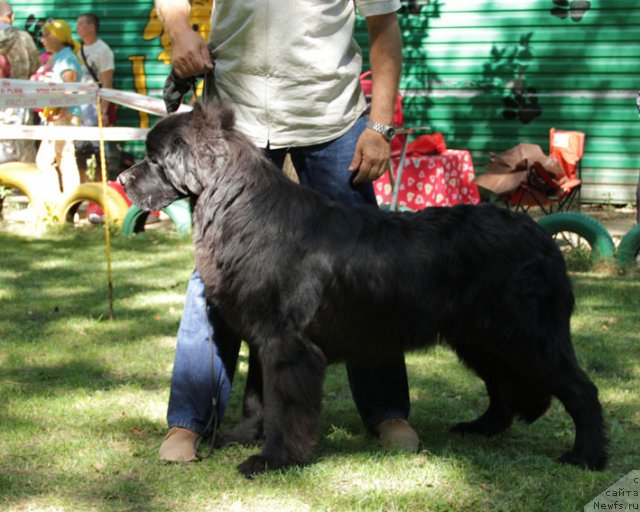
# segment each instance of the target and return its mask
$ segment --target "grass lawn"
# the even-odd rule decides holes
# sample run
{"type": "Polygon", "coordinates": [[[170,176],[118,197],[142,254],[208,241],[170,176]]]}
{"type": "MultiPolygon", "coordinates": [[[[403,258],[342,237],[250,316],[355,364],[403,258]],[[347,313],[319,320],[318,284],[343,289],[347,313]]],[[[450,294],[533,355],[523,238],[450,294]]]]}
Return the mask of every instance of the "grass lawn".
{"type": "MultiPolygon", "coordinates": [[[[102,229],[74,229],[55,234],[25,235],[0,228],[0,511],[137,511],[304,510],[575,511],[633,469],[640,469],[640,277],[594,273],[572,274],[578,304],[573,321],[574,342],[581,362],[599,387],[611,438],[611,463],[604,473],[587,472],[553,462],[573,442],[573,422],[556,401],[547,415],[530,426],[517,423],[508,433],[493,440],[449,434],[451,424],[477,416],[487,404],[482,382],[461,366],[451,352],[442,348],[407,356],[413,406],[411,419],[422,440],[422,450],[416,455],[384,451],[363,429],[350,396],[343,365],[329,368],[319,443],[310,466],[244,480],[234,466],[256,450],[239,446],[207,452],[203,461],[185,466],[161,464],[156,453],[166,430],[165,415],[176,333],[185,289],[194,262],[191,243],[166,230],[143,233],[131,238],[113,235],[112,248],[115,320],[108,320],[106,260],[102,229]]],[[[242,355],[233,400],[224,422],[228,426],[237,422],[247,354],[242,355]]]]}

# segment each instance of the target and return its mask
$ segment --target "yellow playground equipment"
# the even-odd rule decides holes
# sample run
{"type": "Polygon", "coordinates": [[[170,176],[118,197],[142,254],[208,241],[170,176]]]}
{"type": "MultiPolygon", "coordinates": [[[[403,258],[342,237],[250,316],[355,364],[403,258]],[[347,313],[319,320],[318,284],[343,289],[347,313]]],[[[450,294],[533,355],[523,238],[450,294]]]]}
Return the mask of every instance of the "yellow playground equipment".
{"type": "Polygon", "coordinates": [[[57,173],[54,168],[40,169],[35,164],[16,162],[0,163],[0,186],[17,189],[26,196],[29,202],[28,207],[33,211],[33,216],[37,222],[46,222],[56,224],[62,224],[72,220],[81,203],[88,201],[97,203],[103,210],[108,211],[108,217],[115,226],[121,227],[129,209],[127,202],[118,191],[106,186],[106,194],[100,182],[83,183],[70,192],[60,193],[57,173]]]}

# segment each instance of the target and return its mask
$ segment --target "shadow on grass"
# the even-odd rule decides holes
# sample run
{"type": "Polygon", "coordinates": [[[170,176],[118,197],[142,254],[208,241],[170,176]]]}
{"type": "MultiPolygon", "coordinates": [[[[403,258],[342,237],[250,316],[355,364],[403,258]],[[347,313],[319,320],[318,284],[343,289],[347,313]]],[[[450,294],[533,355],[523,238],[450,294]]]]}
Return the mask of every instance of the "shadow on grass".
{"type": "MultiPolygon", "coordinates": [[[[40,428],[44,439],[54,431],[45,404],[42,413],[30,413],[29,420],[14,411],[24,400],[43,405],[48,398],[90,399],[102,393],[117,400],[118,389],[167,392],[167,375],[184,292],[193,265],[191,244],[163,234],[145,233],[130,239],[113,237],[113,253],[116,317],[113,322],[105,320],[106,281],[104,243],[99,233],[70,232],[36,240],[0,234],[0,280],[0,329],[3,334],[3,358],[0,370],[1,398],[10,407],[0,412],[3,429],[10,436],[22,431],[22,440],[38,442],[40,428]],[[164,337],[170,340],[166,347],[157,342],[164,337]],[[161,364],[165,373],[152,369],[161,364]]],[[[640,404],[634,387],[639,361],[640,281],[588,275],[574,275],[577,303],[574,341],[580,360],[601,389],[607,422],[611,425],[612,463],[605,475],[585,476],[584,472],[557,464],[554,459],[572,445],[574,432],[570,417],[556,401],[548,414],[530,426],[517,422],[509,432],[494,439],[452,434],[448,429],[457,422],[470,420],[482,413],[488,401],[481,381],[463,368],[450,350],[440,348],[408,357],[412,402],[411,422],[422,440],[422,452],[415,456],[384,452],[374,437],[366,434],[352,401],[343,364],[328,370],[319,443],[309,468],[295,469],[250,484],[293,491],[341,459],[392,468],[397,461],[412,457],[416,467],[435,472],[440,464],[459,469],[451,485],[487,486],[492,496],[521,497],[520,483],[539,486],[529,491],[532,497],[548,486],[573,504],[589,501],[576,493],[582,492],[590,498],[605,487],[601,485],[640,463],[638,453],[628,447],[640,445],[636,419],[640,404]],[[573,491],[559,481],[577,482],[573,491]]],[[[238,447],[215,451],[191,474],[157,465],[157,449],[164,433],[164,423],[127,409],[129,401],[94,419],[91,406],[86,409],[82,429],[71,442],[97,442],[110,448],[114,463],[94,467],[80,456],[67,469],[51,468],[41,455],[32,463],[10,448],[0,457],[0,503],[16,508],[32,499],[72,500],[74,509],[121,510],[171,510],[176,503],[163,495],[175,480],[202,497],[213,492],[207,477],[233,483],[239,489],[247,485],[233,468],[256,449],[238,447]],[[74,464],[89,464],[89,470],[74,468],[74,464]]],[[[232,427],[238,420],[245,373],[241,368],[236,378],[233,398],[222,427],[232,427]]],[[[360,507],[369,494],[355,487],[334,498],[331,506],[360,507]]],[[[413,503],[421,500],[420,492],[410,489],[398,495],[413,503]]],[[[384,497],[376,495],[371,507],[381,509],[384,497]]],[[[551,501],[556,510],[568,510],[572,507],[551,501]]],[[[64,421],[73,424],[75,408],[66,406],[71,417],[64,421]]],[[[56,439],[46,441],[46,450],[56,449],[56,439]]],[[[444,491],[440,498],[444,506],[452,504],[444,491]]],[[[240,356],[240,367],[246,367],[246,356],[240,356]]],[[[337,479],[342,471],[329,475],[337,479]]],[[[532,501],[534,510],[541,502],[532,501]]]]}
{"type": "Polygon", "coordinates": [[[137,389],[156,390],[167,384],[165,376],[155,376],[143,375],[137,376],[132,380],[130,376],[112,372],[107,368],[97,363],[88,361],[71,361],[64,363],[45,365],[25,365],[18,368],[0,368],[0,382],[18,387],[14,392],[24,399],[36,396],[52,396],[63,395],[78,389],[89,391],[101,390],[106,391],[126,385],[133,386],[137,389]]]}
{"type": "MultiPolygon", "coordinates": [[[[0,272],[2,291],[0,298],[0,325],[6,340],[23,343],[32,342],[39,343],[62,324],[69,327],[68,337],[81,342],[86,333],[83,327],[89,322],[100,322],[108,317],[108,284],[104,241],[100,233],[81,230],[43,239],[26,239],[13,235],[0,234],[0,256],[4,267],[0,272]]],[[[105,324],[101,333],[107,343],[120,343],[147,336],[175,333],[181,302],[193,264],[190,242],[178,240],[167,235],[144,233],[135,238],[114,237],[111,253],[115,320],[131,320],[123,337],[122,325],[105,324]],[[177,297],[175,306],[163,308],[162,296],[169,293],[177,297]],[[158,303],[149,305],[145,297],[157,298],[158,303]],[[172,316],[165,311],[172,308],[172,316]]]]}
{"type": "Polygon", "coordinates": [[[86,472],[81,475],[70,475],[67,471],[58,473],[43,469],[32,469],[28,471],[19,471],[5,467],[0,470],[0,505],[4,502],[5,506],[20,510],[54,510],[56,504],[61,502],[62,510],[99,510],[105,512],[137,511],[142,512],[158,512],[175,510],[154,499],[154,486],[145,480],[144,473],[136,474],[134,470],[124,468],[116,474],[105,474],[98,471],[86,472]],[[65,487],[65,494],[63,498],[53,490],[59,487],[65,487]],[[76,484],[72,483],[75,478],[76,484]]]}

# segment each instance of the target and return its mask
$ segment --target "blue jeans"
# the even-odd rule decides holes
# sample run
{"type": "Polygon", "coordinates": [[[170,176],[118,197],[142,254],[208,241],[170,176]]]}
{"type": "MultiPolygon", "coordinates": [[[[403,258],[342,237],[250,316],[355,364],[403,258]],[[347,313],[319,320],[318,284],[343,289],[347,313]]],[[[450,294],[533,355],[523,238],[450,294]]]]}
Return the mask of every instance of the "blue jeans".
{"type": "MultiPolygon", "coordinates": [[[[212,307],[205,303],[204,286],[198,273],[194,272],[189,283],[179,330],[172,377],[168,410],[168,427],[183,427],[208,436],[211,432],[211,417],[215,406],[217,421],[221,421],[230,394],[232,381],[238,357],[239,343],[212,307]],[[224,355],[213,342],[214,338],[226,341],[219,346],[230,347],[224,355]],[[213,366],[215,382],[211,371],[213,366]]],[[[365,183],[353,188],[351,184],[352,173],[348,170],[358,138],[364,129],[365,120],[361,118],[349,131],[331,142],[305,147],[271,150],[267,148],[268,155],[280,169],[288,152],[290,154],[301,184],[323,193],[332,199],[355,205],[365,203],[376,204],[372,183],[365,183]]],[[[408,384],[404,357],[378,365],[347,364],[348,377],[354,401],[365,425],[371,428],[388,418],[408,418],[410,406],[408,384]]]]}

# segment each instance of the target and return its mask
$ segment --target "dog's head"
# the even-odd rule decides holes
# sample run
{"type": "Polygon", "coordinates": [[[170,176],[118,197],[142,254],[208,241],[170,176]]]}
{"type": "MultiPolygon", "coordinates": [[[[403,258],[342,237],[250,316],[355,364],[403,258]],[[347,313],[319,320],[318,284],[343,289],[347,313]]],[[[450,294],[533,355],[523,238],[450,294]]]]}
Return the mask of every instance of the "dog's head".
{"type": "Polygon", "coordinates": [[[171,115],[157,123],[147,136],[145,159],[119,175],[118,180],[132,202],[144,210],[151,211],[161,208],[180,198],[187,197],[197,197],[208,186],[215,182],[217,174],[226,167],[229,158],[230,148],[236,146],[229,143],[229,139],[237,138],[239,134],[233,129],[234,117],[232,110],[226,107],[202,106],[197,103],[192,112],[171,115]]]}

